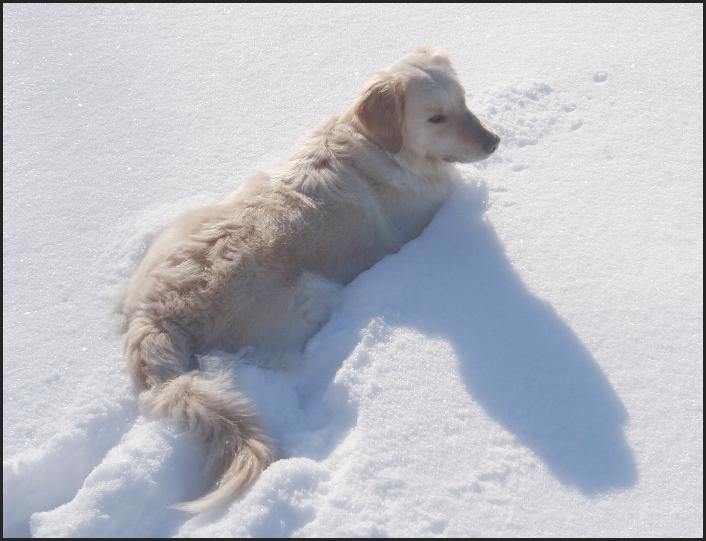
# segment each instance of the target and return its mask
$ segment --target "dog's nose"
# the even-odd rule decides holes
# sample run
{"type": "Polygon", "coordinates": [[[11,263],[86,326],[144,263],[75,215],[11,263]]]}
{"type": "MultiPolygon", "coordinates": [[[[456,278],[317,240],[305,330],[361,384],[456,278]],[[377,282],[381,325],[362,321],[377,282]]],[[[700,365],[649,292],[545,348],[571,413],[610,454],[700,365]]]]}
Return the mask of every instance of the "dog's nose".
{"type": "Polygon", "coordinates": [[[488,154],[492,154],[496,150],[499,145],[500,139],[497,135],[491,134],[490,138],[487,140],[483,146],[484,151],[488,154]]]}

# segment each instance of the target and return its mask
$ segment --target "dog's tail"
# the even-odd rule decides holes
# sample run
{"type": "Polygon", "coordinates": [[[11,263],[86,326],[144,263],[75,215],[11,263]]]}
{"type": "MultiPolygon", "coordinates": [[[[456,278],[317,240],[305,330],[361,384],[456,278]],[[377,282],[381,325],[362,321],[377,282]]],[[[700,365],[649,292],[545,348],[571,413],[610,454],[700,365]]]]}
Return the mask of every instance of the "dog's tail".
{"type": "Polygon", "coordinates": [[[194,367],[191,341],[178,327],[162,321],[158,324],[141,312],[132,318],[126,335],[125,346],[131,378],[141,390],[140,403],[145,414],[182,422],[208,446],[208,464],[210,473],[217,478],[215,487],[211,492],[196,500],[179,504],[175,507],[186,512],[198,513],[212,509],[226,503],[253,481],[275,459],[271,444],[260,428],[259,422],[247,398],[235,389],[225,374],[206,378],[197,370],[186,371],[194,367]]]}

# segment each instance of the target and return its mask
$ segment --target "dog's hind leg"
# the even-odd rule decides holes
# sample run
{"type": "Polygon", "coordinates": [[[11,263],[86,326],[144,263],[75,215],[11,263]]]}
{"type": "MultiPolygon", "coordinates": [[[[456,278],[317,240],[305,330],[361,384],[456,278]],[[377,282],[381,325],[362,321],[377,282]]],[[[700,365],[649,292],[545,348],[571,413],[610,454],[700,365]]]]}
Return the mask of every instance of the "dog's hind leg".
{"type": "Polygon", "coordinates": [[[191,340],[178,326],[165,321],[156,324],[153,318],[143,313],[137,313],[129,323],[125,340],[125,347],[128,363],[128,370],[132,380],[142,391],[173,379],[196,367],[191,340]]]}

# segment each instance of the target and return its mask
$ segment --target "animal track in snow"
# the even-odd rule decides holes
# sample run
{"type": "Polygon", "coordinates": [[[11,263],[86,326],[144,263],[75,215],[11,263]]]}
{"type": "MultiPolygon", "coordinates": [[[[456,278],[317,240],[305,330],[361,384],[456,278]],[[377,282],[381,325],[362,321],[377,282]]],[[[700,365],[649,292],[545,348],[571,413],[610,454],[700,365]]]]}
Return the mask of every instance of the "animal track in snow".
{"type": "Polygon", "coordinates": [[[504,164],[508,169],[510,174],[517,174],[527,169],[530,165],[516,161],[520,150],[525,147],[538,145],[552,134],[570,132],[579,128],[583,120],[575,118],[576,104],[574,100],[565,100],[560,97],[553,87],[546,83],[534,82],[524,82],[508,87],[500,87],[486,94],[473,97],[469,99],[470,106],[501,138],[500,150],[490,159],[474,164],[477,169],[497,168],[499,164],[504,164]]]}
{"type": "Polygon", "coordinates": [[[593,80],[596,82],[602,82],[606,81],[608,77],[608,73],[604,71],[596,71],[593,76],[593,80]]]}
{"type": "Polygon", "coordinates": [[[575,105],[562,103],[551,86],[545,83],[529,82],[498,90],[477,99],[479,116],[485,118],[502,139],[502,144],[509,148],[519,148],[537,144],[553,131],[562,131],[562,122],[567,113],[575,110],[575,105]]]}

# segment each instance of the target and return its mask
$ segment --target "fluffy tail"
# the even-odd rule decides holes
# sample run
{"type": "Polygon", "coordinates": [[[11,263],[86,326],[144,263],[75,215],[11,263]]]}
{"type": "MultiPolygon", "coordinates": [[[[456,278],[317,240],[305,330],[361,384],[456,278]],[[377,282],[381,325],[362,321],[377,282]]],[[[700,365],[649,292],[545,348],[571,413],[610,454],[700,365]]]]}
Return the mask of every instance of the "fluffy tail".
{"type": "Polygon", "coordinates": [[[262,431],[255,413],[246,396],[234,389],[226,374],[206,378],[197,371],[186,372],[195,366],[190,340],[178,327],[163,323],[156,325],[149,317],[139,314],[130,322],[125,342],[130,376],[141,389],[140,404],[145,414],[182,422],[208,446],[208,470],[218,479],[212,492],[194,501],[178,504],[177,508],[190,513],[200,513],[225,504],[246,487],[275,459],[272,445],[262,431]]]}

